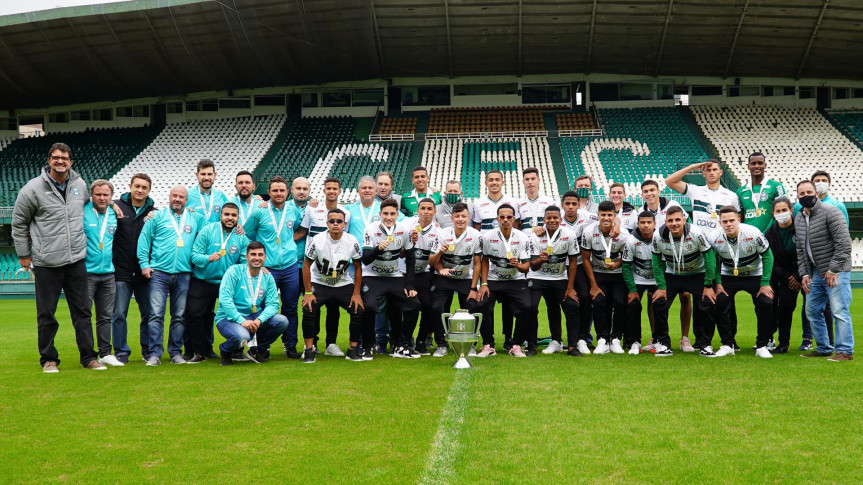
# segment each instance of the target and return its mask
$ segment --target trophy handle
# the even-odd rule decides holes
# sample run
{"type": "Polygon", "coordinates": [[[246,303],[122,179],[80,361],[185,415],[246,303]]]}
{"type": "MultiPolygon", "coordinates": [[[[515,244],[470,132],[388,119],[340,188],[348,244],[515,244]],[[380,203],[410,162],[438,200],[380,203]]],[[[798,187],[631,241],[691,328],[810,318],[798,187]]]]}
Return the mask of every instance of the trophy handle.
{"type": "Polygon", "coordinates": [[[449,334],[449,330],[448,317],[452,316],[452,313],[443,313],[442,315],[441,313],[441,318],[445,331],[445,333],[449,334]]]}
{"type": "Polygon", "coordinates": [[[480,338],[480,330],[483,317],[483,313],[473,313],[472,315],[477,319],[476,330],[476,332],[477,338],[480,338]]]}

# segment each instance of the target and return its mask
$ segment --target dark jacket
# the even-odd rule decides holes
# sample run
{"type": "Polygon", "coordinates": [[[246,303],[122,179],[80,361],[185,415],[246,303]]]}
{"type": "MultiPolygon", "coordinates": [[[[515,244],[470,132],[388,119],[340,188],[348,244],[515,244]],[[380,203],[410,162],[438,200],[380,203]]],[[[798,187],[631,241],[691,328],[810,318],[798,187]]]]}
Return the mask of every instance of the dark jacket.
{"type": "MultiPolygon", "coordinates": [[[[765,234],[774,257],[772,280],[774,284],[777,283],[787,285],[789,276],[794,276],[799,282],[801,278],[798,268],[796,246],[788,253],[781,239],[780,232],[780,228],[778,224],[772,224],[765,234]]],[[[788,228],[793,234],[795,229],[793,224],[788,228]]]]}
{"type": "Polygon", "coordinates": [[[152,199],[148,197],[144,209],[136,218],[136,212],[131,202],[131,193],[125,193],[115,202],[123,214],[122,218],[117,219],[117,231],[114,236],[113,251],[113,260],[115,268],[115,281],[132,282],[134,277],[139,276],[141,272],[137,257],[137,250],[138,240],[146,219],[147,214],[156,210],[152,199]]]}
{"type": "Polygon", "coordinates": [[[824,203],[820,200],[816,200],[815,206],[810,209],[809,220],[807,224],[806,216],[803,209],[795,218],[795,229],[797,237],[797,249],[798,269],[801,276],[813,276],[816,270],[820,277],[824,278],[828,270],[835,274],[851,270],[851,240],[849,230],[843,214],[838,208],[824,203]],[[807,241],[810,246],[814,261],[813,269],[806,248],[807,241]]]}

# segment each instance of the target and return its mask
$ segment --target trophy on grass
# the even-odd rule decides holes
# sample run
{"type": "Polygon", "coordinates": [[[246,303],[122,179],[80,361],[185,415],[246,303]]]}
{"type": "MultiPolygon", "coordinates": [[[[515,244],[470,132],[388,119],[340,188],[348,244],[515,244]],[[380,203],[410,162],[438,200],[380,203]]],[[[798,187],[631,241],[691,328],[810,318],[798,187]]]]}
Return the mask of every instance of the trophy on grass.
{"type": "Polygon", "coordinates": [[[448,313],[444,313],[440,316],[446,330],[446,339],[458,355],[458,359],[453,367],[459,369],[464,369],[472,367],[466,358],[466,356],[470,349],[474,347],[478,341],[478,336],[482,317],[481,313],[470,314],[467,310],[462,309],[458,309],[455,314],[448,313]]]}

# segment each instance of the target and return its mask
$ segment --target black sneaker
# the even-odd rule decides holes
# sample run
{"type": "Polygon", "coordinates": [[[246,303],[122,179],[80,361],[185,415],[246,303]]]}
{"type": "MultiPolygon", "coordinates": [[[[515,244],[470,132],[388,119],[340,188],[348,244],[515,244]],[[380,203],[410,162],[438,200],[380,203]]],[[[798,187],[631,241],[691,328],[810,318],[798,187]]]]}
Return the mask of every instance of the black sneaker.
{"type": "MultiPolygon", "coordinates": [[[[375,348],[375,352],[379,355],[388,355],[387,347],[386,344],[378,344],[375,348]]],[[[371,360],[369,359],[363,359],[366,360],[371,360]]]]}
{"type": "Polygon", "coordinates": [[[362,358],[363,361],[369,361],[373,360],[373,356],[371,348],[368,348],[364,350],[364,352],[362,358]]]}
{"type": "Polygon", "coordinates": [[[221,365],[233,365],[232,354],[229,352],[220,351],[220,356],[221,362],[220,360],[221,365]]]}
{"type": "Polygon", "coordinates": [[[716,355],[711,346],[706,346],[699,351],[699,355],[703,357],[706,357],[711,358],[716,357],[716,355]]]}
{"type": "Polygon", "coordinates": [[[512,340],[508,339],[506,339],[503,345],[504,350],[508,353],[510,349],[511,350],[514,344],[513,344],[512,340]]]}
{"type": "Polygon", "coordinates": [[[316,355],[321,354],[321,351],[318,349],[317,344],[313,344],[313,347],[312,347],[315,351],[315,353],[316,355]]]}
{"type": "Polygon", "coordinates": [[[250,350],[250,351],[255,360],[259,363],[263,363],[268,362],[270,358],[270,354],[269,350],[264,350],[258,348],[250,350]]]}
{"type": "Polygon", "coordinates": [[[187,361],[191,360],[193,359],[195,355],[194,352],[187,352],[183,354],[182,355],[183,359],[187,361]]]}
{"type": "Polygon", "coordinates": [[[359,349],[356,347],[349,347],[345,357],[347,359],[345,360],[358,361],[363,361],[362,357],[359,353],[359,349]]]}
{"type": "Polygon", "coordinates": [[[673,356],[673,352],[670,347],[666,346],[662,344],[656,344],[655,348],[654,357],[664,357],[673,356]]]}
{"type": "MultiPolygon", "coordinates": [[[[423,355],[418,352],[418,351],[414,349],[414,348],[410,346],[405,348],[405,356],[408,358],[418,359],[423,355]]],[[[424,354],[429,356],[429,353],[424,354]]]]}
{"type": "Polygon", "coordinates": [[[583,356],[583,355],[575,346],[567,351],[567,355],[575,357],[579,357],[583,356]]]}
{"type": "Polygon", "coordinates": [[[301,357],[300,356],[295,348],[285,346],[284,353],[287,359],[298,359],[301,357]]]}
{"type": "Polygon", "coordinates": [[[534,346],[528,346],[525,352],[525,355],[529,357],[538,355],[537,354],[537,348],[534,346]]]}
{"type": "Polygon", "coordinates": [[[427,349],[430,349],[435,347],[435,343],[433,338],[430,334],[429,336],[427,336],[424,342],[425,345],[427,349]]]}
{"type": "Polygon", "coordinates": [[[314,347],[306,349],[305,349],[303,353],[303,363],[309,364],[314,363],[315,363],[316,357],[316,352],[314,348],[314,347]]]}
{"type": "Polygon", "coordinates": [[[785,345],[781,345],[777,347],[771,350],[770,349],[771,353],[776,354],[784,354],[788,353],[789,349],[789,346],[785,345]]]}
{"type": "Polygon", "coordinates": [[[208,358],[214,358],[212,359],[219,358],[219,355],[218,355],[214,352],[212,348],[210,348],[204,355],[208,358]]]}
{"type": "Polygon", "coordinates": [[[195,354],[192,358],[192,359],[187,360],[188,365],[189,364],[195,364],[206,361],[207,357],[203,355],[199,354],[195,354]]]}
{"type": "Polygon", "coordinates": [[[129,355],[118,355],[116,356],[118,360],[119,361],[125,365],[126,364],[128,364],[129,360],[129,355]]]}
{"type": "Polygon", "coordinates": [[[428,350],[428,346],[427,346],[425,341],[417,341],[415,350],[421,355],[430,355],[430,353],[428,350]]]}
{"type": "Polygon", "coordinates": [[[231,355],[233,361],[238,362],[247,362],[249,359],[245,356],[241,350],[240,350],[233,352],[231,355]]]}

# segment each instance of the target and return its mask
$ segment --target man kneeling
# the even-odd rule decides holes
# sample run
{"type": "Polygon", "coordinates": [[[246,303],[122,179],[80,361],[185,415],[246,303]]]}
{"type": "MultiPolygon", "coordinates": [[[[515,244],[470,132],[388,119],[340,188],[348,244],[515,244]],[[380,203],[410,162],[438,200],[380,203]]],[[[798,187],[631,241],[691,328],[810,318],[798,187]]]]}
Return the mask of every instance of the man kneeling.
{"type": "Polygon", "coordinates": [[[226,341],[220,345],[221,365],[232,365],[231,354],[247,346],[248,342],[253,342],[245,356],[257,363],[269,361],[269,346],[287,329],[288,319],[279,313],[279,292],[272,275],[263,271],[266,255],[266,250],[261,242],[255,241],[249,243],[246,250],[246,264],[238,264],[229,268],[222,279],[219,291],[219,304],[216,316],[217,328],[226,341]]]}

